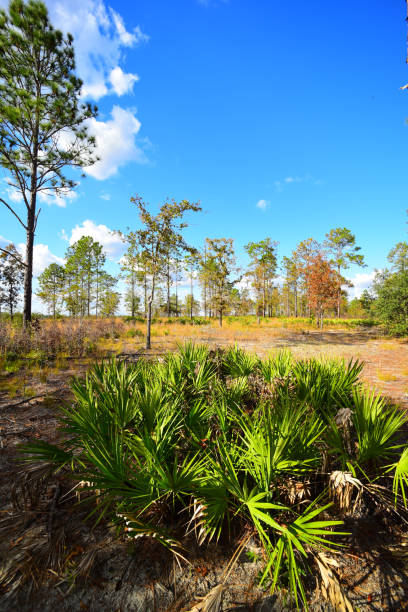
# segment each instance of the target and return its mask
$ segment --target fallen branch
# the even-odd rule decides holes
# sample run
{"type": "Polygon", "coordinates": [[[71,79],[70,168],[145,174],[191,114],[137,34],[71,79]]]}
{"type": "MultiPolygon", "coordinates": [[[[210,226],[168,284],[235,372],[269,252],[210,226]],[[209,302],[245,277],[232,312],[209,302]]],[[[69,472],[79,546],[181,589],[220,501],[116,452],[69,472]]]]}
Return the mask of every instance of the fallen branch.
{"type": "Polygon", "coordinates": [[[25,403],[28,403],[33,400],[36,399],[48,396],[54,397],[58,395],[61,391],[68,390],[68,387],[60,387],[57,392],[53,393],[44,392],[44,393],[29,397],[19,401],[12,404],[9,404],[3,407],[3,410],[6,410],[21,405],[25,403]]]}
{"type": "Polygon", "coordinates": [[[48,394],[44,393],[42,394],[41,394],[29,397],[12,404],[7,405],[3,408],[4,410],[18,406],[25,403],[28,403],[34,399],[40,398],[45,396],[46,395],[48,394]]]}

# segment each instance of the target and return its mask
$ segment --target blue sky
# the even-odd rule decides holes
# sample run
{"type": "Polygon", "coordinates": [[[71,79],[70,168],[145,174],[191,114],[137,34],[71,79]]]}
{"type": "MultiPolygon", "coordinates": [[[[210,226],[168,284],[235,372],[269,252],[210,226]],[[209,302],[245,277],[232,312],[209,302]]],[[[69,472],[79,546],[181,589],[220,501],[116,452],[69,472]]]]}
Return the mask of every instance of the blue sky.
{"type": "MultiPolygon", "coordinates": [[[[234,237],[239,260],[245,265],[243,244],[269,236],[279,242],[280,255],[288,255],[299,241],[312,236],[320,240],[329,229],[344,225],[354,232],[366,258],[367,268],[348,271],[358,291],[369,283],[374,268],[385,266],[387,253],[396,242],[406,239],[407,148],[408,140],[408,92],[399,90],[407,82],[405,4],[402,0],[349,0],[335,4],[323,0],[303,1],[245,0],[134,0],[48,0],[53,24],[74,34],[79,74],[84,79],[86,97],[97,102],[101,114],[91,127],[97,138],[102,162],[92,168],[71,197],[63,201],[43,202],[37,231],[36,272],[63,256],[68,243],[88,233],[103,242],[111,259],[110,269],[115,272],[122,245],[108,230],[138,227],[137,213],[128,200],[137,193],[156,207],[166,196],[202,202],[204,213],[192,217],[187,238],[198,247],[206,237],[234,237]]],[[[0,208],[0,237],[23,244],[24,233],[7,210],[0,208]]],[[[4,172],[1,177],[3,195],[7,193],[4,172]]]]}

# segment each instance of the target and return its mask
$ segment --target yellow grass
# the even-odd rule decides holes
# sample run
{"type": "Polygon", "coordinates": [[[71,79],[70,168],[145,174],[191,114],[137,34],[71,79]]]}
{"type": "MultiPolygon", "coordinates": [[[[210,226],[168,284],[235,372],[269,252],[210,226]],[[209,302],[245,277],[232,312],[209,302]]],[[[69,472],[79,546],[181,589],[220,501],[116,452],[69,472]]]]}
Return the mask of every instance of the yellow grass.
{"type": "Polygon", "coordinates": [[[384,382],[390,382],[398,380],[398,377],[388,372],[384,372],[377,370],[377,374],[376,374],[378,379],[384,382]]]}

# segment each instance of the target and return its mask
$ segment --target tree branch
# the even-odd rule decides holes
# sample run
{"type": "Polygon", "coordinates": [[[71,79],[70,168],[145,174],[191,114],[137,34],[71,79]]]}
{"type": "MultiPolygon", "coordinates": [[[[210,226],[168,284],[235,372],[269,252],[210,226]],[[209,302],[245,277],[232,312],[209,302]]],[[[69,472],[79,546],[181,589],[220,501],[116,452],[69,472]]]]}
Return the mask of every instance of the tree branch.
{"type": "Polygon", "coordinates": [[[11,252],[4,249],[0,247],[0,251],[10,256],[18,262],[19,264],[24,266],[27,267],[25,263],[14,254],[11,252]]]}
{"type": "Polygon", "coordinates": [[[27,227],[21,219],[8,203],[2,198],[0,196],[0,202],[2,202],[12,213],[17,219],[24,228],[25,229],[27,230],[27,227]]]}
{"type": "Polygon", "coordinates": [[[41,211],[41,208],[40,208],[37,213],[35,217],[34,228],[34,233],[36,230],[37,224],[39,215],[41,211]]]}

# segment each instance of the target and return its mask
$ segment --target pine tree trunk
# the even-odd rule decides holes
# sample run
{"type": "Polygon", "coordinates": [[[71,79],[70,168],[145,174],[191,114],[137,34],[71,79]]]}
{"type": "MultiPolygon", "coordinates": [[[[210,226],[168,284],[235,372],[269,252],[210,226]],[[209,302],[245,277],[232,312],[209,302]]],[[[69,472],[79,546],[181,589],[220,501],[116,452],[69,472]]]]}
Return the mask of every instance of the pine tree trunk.
{"type": "Polygon", "coordinates": [[[170,318],[171,314],[170,309],[171,311],[170,302],[170,269],[169,262],[167,262],[167,273],[166,277],[167,289],[167,317],[170,318]]]}
{"type": "Polygon", "coordinates": [[[145,273],[144,278],[144,310],[145,318],[147,318],[147,278],[145,273]]]}
{"type": "Polygon", "coordinates": [[[151,292],[148,300],[147,317],[146,341],[146,348],[148,351],[151,347],[151,330],[152,310],[152,306],[154,298],[155,284],[155,278],[153,274],[152,281],[151,292]]]}
{"type": "Polygon", "coordinates": [[[132,301],[131,306],[131,316],[134,317],[135,315],[135,280],[133,272],[132,271],[131,290],[131,297],[132,301]]]}
{"type": "Polygon", "coordinates": [[[266,301],[265,290],[266,292],[265,283],[265,277],[263,280],[263,304],[262,308],[263,318],[265,318],[266,314],[266,301]]]}
{"type": "Polygon", "coordinates": [[[146,350],[149,350],[151,347],[151,321],[152,305],[152,301],[150,298],[147,307],[147,319],[146,340],[146,350]]]}
{"type": "Polygon", "coordinates": [[[193,277],[191,273],[190,282],[191,295],[190,312],[190,320],[194,319],[193,318],[193,305],[194,301],[193,288],[193,277]]]}
{"type": "Polygon", "coordinates": [[[32,288],[33,266],[33,252],[34,244],[35,220],[36,194],[32,192],[30,207],[27,214],[26,247],[25,273],[24,276],[24,297],[23,320],[23,325],[25,328],[30,324],[32,316],[32,288]]]}
{"type": "MultiPolygon", "coordinates": [[[[339,286],[338,294],[337,307],[337,317],[340,318],[340,314],[341,298],[341,286],[339,286]]],[[[339,283],[340,281],[340,266],[338,266],[338,267],[339,283]]]]}
{"type": "Polygon", "coordinates": [[[298,299],[297,292],[297,288],[295,285],[294,292],[294,300],[295,316],[297,319],[298,315],[298,299]]]}

